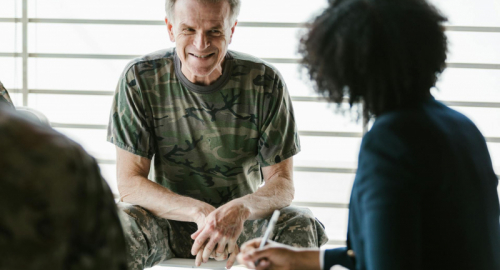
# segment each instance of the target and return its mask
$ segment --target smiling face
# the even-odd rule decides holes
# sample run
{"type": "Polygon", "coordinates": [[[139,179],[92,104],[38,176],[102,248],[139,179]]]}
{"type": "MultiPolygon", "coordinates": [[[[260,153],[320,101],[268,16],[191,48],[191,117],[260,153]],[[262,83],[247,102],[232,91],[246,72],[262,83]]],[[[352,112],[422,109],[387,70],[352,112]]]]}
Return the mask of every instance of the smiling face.
{"type": "Polygon", "coordinates": [[[217,80],[222,74],[222,65],[236,25],[236,21],[232,26],[230,20],[230,4],[226,1],[221,1],[218,3],[204,3],[197,0],[177,0],[174,9],[174,16],[173,20],[166,19],[170,40],[176,43],[176,52],[182,64],[182,73],[193,83],[204,85],[209,85],[217,80]]]}

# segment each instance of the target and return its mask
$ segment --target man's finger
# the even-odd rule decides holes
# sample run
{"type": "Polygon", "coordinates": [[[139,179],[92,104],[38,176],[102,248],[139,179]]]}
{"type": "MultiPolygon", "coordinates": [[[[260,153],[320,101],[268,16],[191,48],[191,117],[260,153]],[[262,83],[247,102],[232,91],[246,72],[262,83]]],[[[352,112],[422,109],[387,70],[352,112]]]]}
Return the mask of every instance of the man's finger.
{"type": "Polygon", "coordinates": [[[191,254],[195,256],[198,252],[205,244],[208,239],[208,234],[204,233],[203,233],[194,239],[195,240],[191,250],[191,254]]]}
{"type": "Polygon", "coordinates": [[[236,247],[229,257],[229,258],[226,264],[226,268],[229,269],[233,266],[234,263],[239,252],[239,250],[237,246],[236,247]]]}
{"type": "Polygon", "coordinates": [[[223,253],[222,255],[217,257],[213,257],[214,255],[214,254],[213,252],[210,258],[212,258],[216,260],[217,261],[223,261],[227,259],[228,258],[227,253],[223,253]]]}
{"type": "Polygon", "coordinates": [[[218,241],[216,251],[216,257],[218,257],[222,255],[225,251],[228,240],[226,236],[224,236],[218,241]]]}
{"type": "Polygon", "coordinates": [[[191,235],[192,240],[193,239],[196,239],[203,230],[204,226],[200,228],[198,228],[198,230],[196,232],[191,235]]]}
{"type": "Polygon", "coordinates": [[[227,249],[229,253],[233,253],[237,247],[237,238],[233,238],[229,239],[229,240],[227,244],[227,249]]]}
{"type": "Polygon", "coordinates": [[[200,249],[197,254],[196,257],[195,261],[195,265],[198,267],[201,266],[202,259],[202,255],[203,249],[200,249]]]}
{"type": "Polygon", "coordinates": [[[209,258],[209,257],[212,253],[217,243],[216,241],[218,240],[215,238],[210,240],[206,245],[203,251],[203,262],[207,262],[209,258]]]}

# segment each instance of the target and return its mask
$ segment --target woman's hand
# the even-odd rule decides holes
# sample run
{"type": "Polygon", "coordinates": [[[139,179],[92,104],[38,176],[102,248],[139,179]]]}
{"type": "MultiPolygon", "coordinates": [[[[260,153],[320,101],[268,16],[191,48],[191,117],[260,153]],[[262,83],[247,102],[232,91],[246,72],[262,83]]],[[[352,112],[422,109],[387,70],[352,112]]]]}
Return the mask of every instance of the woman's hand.
{"type": "Polygon", "coordinates": [[[263,249],[259,250],[259,247],[262,239],[258,238],[249,241],[242,245],[240,253],[237,258],[239,263],[243,264],[248,268],[261,270],[266,269],[287,270],[292,269],[295,251],[292,248],[270,241],[268,243],[263,249]],[[255,265],[256,260],[259,260],[259,264],[255,265]]]}
{"type": "Polygon", "coordinates": [[[240,253],[237,258],[239,263],[243,264],[250,269],[265,270],[293,270],[297,269],[304,270],[319,270],[319,250],[315,249],[300,249],[276,243],[268,240],[267,244],[264,248],[260,249],[259,248],[262,238],[258,238],[249,241],[242,245],[240,253]],[[259,260],[258,266],[254,264],[257,260],[259,260]]]}

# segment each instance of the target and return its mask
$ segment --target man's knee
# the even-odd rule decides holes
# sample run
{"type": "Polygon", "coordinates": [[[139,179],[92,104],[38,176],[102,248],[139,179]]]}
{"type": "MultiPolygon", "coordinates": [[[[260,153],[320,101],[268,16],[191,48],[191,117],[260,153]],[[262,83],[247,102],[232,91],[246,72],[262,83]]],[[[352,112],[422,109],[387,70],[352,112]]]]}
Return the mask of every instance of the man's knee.
{"type": "Polygon", "coordinates": [[[119,209],[118,214],[126,239],[129,246],[133,246],[134,249],[141,249],[140,246],[146,246],[147,241],[144,237],[144,233],[147,232],[153,228],[153,226],[147,226],[148,222],[148,219],[150,219],[149,215],[147,211],[141,207],[133,205],[127,203],[123,203],[119,202],[117,205],[118,209],[119,209]]]}
{"type": "Polygon", "coordinates": [[[275,240],[282,243],[298,247],[318,247],[324,244],[328,241],[323,225],[316,219],[310,209],[301,207],[290,206],[280,210],[281,214],[277,226],[277,230],[275,240]]]}
{"type": "Polygon", "coordinates": [[[143,220],[147,219],[154,218],[154,217],[150,212],[143,208],[139,206],[126,203],[122,202],[118,202],[117,205],[118,209],[126,214],[136,220],[143,220]]]}
{"type": "Polygon", "coordinates": [[[280,210],[280,217],[278,222],[288,221],[286,222],[292,221],[306,223],[310,224],[315,222],[315,218],[313,213],[312,212],[309,208],[292,206],[288,206],[280,210]]]}
{"type": "Polygon", "coordinates": [[[145,209],[139,206],[119,202],[117,205],[119,210],[119,216],[124,232],[128,248],[128,259],[129,269],[135,270],[153,266],[162,261],[174,257],[167,243],[167,238],[154,215],[145,209]]]}
{"type": "Polygon", "coordinates": [[[158,223],[157,220],[153,214],[145,209],[139,206],[126,203],[119,202],[117,205],[119,210],[119,215],[122,226],[125,234],[127,238],[133,237],[136,241],[145,242],[149,245],[153,244],[157,241],[165,238],[166,237],[163,233],[162,229],[158,223]]]}

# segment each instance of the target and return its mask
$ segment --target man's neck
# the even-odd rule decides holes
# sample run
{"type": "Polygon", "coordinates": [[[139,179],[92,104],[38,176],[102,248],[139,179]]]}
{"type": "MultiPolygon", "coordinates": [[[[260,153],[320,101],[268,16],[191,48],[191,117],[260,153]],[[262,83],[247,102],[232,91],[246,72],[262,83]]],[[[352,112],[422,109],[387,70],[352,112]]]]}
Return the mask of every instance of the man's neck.
{"type": "Polygon", "coordinates": [[[181,71],[188,80],[193,83],[199,85],[208,86],[214,83],[223,75],[224,63],[225,62],[223,62],[220,67],[216,67],[208,76],[198,76],[194,75],[181,64],[181,71]]]}

